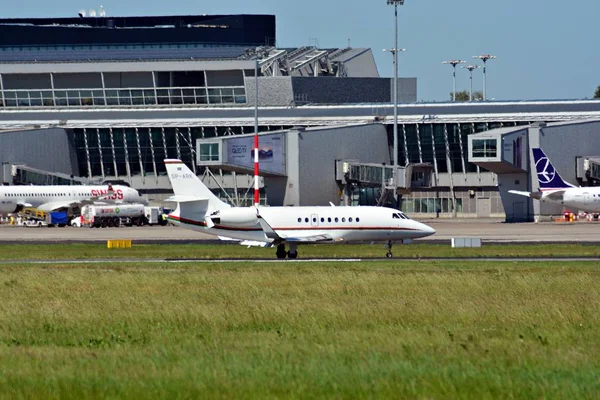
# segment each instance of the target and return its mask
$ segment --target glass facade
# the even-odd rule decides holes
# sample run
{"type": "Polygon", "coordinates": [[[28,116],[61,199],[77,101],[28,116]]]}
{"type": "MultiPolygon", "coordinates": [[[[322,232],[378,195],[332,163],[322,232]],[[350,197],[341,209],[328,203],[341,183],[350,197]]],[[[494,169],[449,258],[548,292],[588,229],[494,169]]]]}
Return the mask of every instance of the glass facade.
{"type": "MultiPolygon", "coordinates": [[[[105,176],[128,177],[138,175],[165,175],[166,171],[163,161],[166,158],[177,158],[183,160],[196,172],[196,140],[232,135],[253,133],[255,127],[251,126],[203,126],[189,127],[87,128],[75,129],[71,131],[78,157],[79,176],[92,178],[105,176]]],[[[487,123],[415,123],[413,124],[400,124],[398,130],[399,141],[398,152],[400,165],[426,163],[432,166],[435,174],[449,172],[448,167],[455,173],[469,173],[477,171],[477,167],[468,161],[468,135],[489,128],[487,123]]],[[[496,158],[496,151],[492,143],[485,143],[477,153],[496,158]]],[[[259,126],[260,132],[290,129],[291,125],[283,126],[259,126]]],[[[207,149],[203,156],[215,162],[218,154],[213,148],[207,149]]],[[[388,142],[391,149],[393,142],[393,126],[388,125],[388,142]]],[[[502,126],[528,125],[528,122],[516,123],[497,123],[502,126]]]]}
{"type": "MultiPolygon", "coordinates": [[[[164,162],[165,158],[182,159],[194,172],[198,173],[199,169],[196,165],[196,140],[228,135],[248,133],[255,131],[253,126],[219,127],[209,126],[199,127],[159,127],[119,128],[86,128],[74,129],[70,131],[77,155],[79,176],[91,178],[99,178],[110,177],[125,178],[138,175],[151,176],[159,176],[166,175],[166,168],[164,162]]],[[[218,161],[218,143],[214,143],[205,149],[201,149],[202,155],[212,161],[218,161]]],[[[260,126],[259,131],[289,129],[293,126],[260,126]]]]}
{"type": "MultiPolygon", "coordinates": [[[[476,122],[454,123],[432,123],[428,122],[405,124],[398,124],[398,161],[400,165],[427,163],[433,167],[435,174],[451,172],[456,173],[472,173],[478,170],[476,165],[468,162],[468,135],[502,127],[528,125],[534,122],[524,121],[518,122],[476,122]]],[[[491,148],[492,143],[487,143],[485,150],[486,157],[497,157],[497,150],[491,148]]],[[[393,143],[393,125],[388,125],[388,141],[391,147],[393,143]]]]}

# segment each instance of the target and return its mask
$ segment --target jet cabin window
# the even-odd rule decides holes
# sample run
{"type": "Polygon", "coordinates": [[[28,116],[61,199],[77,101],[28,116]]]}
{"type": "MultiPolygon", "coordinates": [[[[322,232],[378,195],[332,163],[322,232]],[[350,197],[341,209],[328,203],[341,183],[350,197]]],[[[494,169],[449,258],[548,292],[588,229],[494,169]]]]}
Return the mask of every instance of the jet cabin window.
{"type": "Polygon", "coordinates": [[[405,215],[406,214],[400,213],[393,213],[393,219],[411,219],[405,215]]]}

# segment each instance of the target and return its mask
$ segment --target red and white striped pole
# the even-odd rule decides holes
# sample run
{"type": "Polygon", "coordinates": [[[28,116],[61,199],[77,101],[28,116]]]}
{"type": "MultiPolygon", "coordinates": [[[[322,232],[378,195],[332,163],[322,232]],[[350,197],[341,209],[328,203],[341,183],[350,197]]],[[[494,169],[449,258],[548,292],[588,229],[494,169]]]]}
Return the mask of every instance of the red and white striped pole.
{"type": "Polygon", "coordinates": [[[255,61],[255,113],[254,117],[255,121],[254,150],[254,204],[257,208],[260,202],[259,193],[259,147],[258,124],[258,66],[259,62],[257,53],[257,57],[255,61]]]}
{"type": "Polygon", "coordinates": [[[258,133],[255,133],[254,140],[254,205],[257,206],[259,205],[259,140],[258,133]]]}

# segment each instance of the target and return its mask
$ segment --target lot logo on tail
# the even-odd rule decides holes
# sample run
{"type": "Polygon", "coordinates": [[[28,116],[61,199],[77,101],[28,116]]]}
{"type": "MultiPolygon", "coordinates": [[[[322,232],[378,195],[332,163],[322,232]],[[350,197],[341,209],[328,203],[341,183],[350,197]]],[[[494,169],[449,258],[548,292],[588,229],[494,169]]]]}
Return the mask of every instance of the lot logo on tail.
{"type": "Polygon", "coordinates": [[[545,184],[552,182],[556,175],[556,171],[546,156],[545,156],[536,161],[536,168],[539,182],[545,184]]]}
{"type": "Polygon", "coordinates": [[[564,181],[554,167],[542,149],[538,148],[532,148],[537,175],[540,189],[562,189],[572,187],[574,186],[564,181]]]}

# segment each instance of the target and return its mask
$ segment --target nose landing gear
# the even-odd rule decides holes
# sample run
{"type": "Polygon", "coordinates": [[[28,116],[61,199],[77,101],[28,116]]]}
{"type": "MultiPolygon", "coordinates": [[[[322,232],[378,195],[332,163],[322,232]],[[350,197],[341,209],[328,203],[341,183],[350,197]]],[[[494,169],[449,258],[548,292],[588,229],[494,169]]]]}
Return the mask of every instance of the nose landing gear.
{"type": "Polygon", "coordinates": [[[386,257],[388,258],[392,258],[393,256],[392,251],[392,247],[393,243],[392,241],[388,241],[386,245],[387,250],[386,257]]]}

